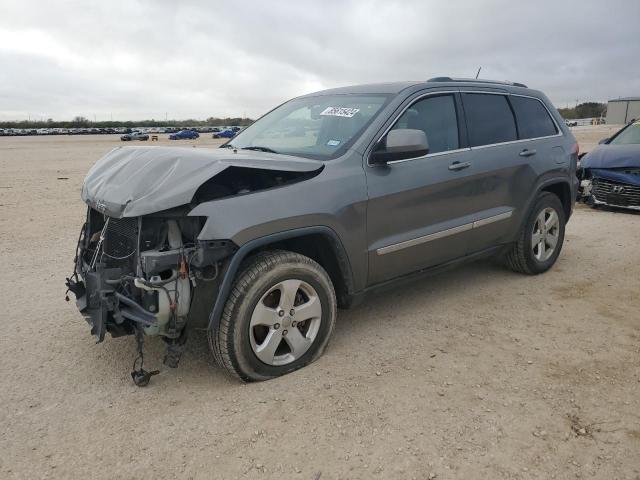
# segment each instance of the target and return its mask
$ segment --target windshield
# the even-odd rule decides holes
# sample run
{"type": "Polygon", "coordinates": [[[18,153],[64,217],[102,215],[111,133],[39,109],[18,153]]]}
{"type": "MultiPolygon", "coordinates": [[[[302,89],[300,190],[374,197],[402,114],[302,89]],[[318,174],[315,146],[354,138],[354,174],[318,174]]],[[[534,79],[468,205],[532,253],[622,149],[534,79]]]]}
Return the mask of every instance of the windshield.
{"type": "Polygon", "coordinates": [[[624,129],[608,143],[618,145],[633,144],[640,144],[640,122],[635,122],[624,129]]]}
{"type": "Polygon", "coordinates": [[[372,94],[368,95],[349,94],[345,95],[326,95],[293,99],[270,112],[240,133],[229,143],[223,146],[241,149],[250,149],[324,160],[335,158],[343,153],[352,144],[375,117],[388,100],[389,96],[372,94]]]}

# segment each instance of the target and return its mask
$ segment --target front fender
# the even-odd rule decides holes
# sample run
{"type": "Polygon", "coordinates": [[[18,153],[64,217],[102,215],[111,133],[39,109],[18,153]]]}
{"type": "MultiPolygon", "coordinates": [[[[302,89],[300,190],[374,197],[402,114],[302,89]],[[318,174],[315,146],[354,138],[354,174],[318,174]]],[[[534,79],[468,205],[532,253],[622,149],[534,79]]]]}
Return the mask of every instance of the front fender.
{"type": "Polygon", "coordinates": [[[240,248],[253,240],[290,231],[316,226],[326,227],[338,238],[345,251],[353,272],[355,291],[364,289],[368,271],[366,248],[366,217],[367,195],[364,174],[361,163],[337,162],[326,166],[321,173],[308,180],[264,190],[222,198],[202,203],[189,212],[189,216],[205,216],[207,220],[199,235],[200,240],[226,239],[231,241],[240,248]]]}

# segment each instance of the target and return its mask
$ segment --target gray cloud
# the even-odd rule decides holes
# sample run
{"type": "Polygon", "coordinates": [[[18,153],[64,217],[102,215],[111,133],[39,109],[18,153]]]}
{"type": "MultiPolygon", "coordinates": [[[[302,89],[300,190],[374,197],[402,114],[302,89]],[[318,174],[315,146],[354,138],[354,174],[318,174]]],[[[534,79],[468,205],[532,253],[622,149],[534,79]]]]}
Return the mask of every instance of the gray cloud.
{"type": "Polygon", "coordinates": [[[482,1],[453,2],[344,0],[261,2],[183,2],[153,1],[70,2],[4,1],[0,20],[0,119],[48,118],[67,119],[77,115],[107,119],[175,118],[248,115],[257,116],[292,96],[341,85],[425,78],[438,75],[472,76],[482,64],[482,77],[520,81],[546,92],[558,107],[586,100],[602,101],[620,96],[640,95],[640,43],[637,38],[640,1],[542,1],[532,2],[482,1]]]}

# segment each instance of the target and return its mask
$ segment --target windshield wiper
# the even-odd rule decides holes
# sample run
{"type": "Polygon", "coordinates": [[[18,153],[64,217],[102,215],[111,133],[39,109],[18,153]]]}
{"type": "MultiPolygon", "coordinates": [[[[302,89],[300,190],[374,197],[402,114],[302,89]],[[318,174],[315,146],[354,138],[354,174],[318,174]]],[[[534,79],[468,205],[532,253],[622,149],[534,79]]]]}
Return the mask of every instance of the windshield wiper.
{"type": "Polygon", "coordinates": [[[219,148],[235,148],[232,144],[228,143],[226,144],[220,145],[219,148]]]}
{"type": "Polygon", "coordinates": [[[250,146],[248,147],[243,147],[240,149],[245,150],[249,150],[265,152],[270,153],[278,154],[278,152],[268,147],[260,146],[250,146]]]}

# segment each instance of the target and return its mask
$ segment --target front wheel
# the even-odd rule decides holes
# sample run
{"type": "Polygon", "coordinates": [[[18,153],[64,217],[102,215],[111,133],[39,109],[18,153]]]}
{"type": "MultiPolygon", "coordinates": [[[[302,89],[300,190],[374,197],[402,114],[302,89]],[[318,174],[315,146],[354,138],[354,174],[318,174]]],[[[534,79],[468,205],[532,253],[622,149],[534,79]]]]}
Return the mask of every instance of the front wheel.
{"type": "Polygon", "coordinates": [[[321,356],[333,332],[336,316],[336,300],[334,288],[326,271],[312,259],[296,253],[285,251],[261,252],[250,259],[238,275],[225,306],[219,328],[208,332],[209,344],[217,363],[233,375],[244,381],[259,381],[277,377],[298,369],[314,361],[321,356]]]}
{"type": "Polygon", "coordinates": [[[555,194],[548,192],[542,192],[537,199],[518,235],[518,239],[506,255],[506,263],[512,270],[530,275],[543,273],[552,267],[559,255],[563,245],[566,219],[562,203],[555,194]]]}

